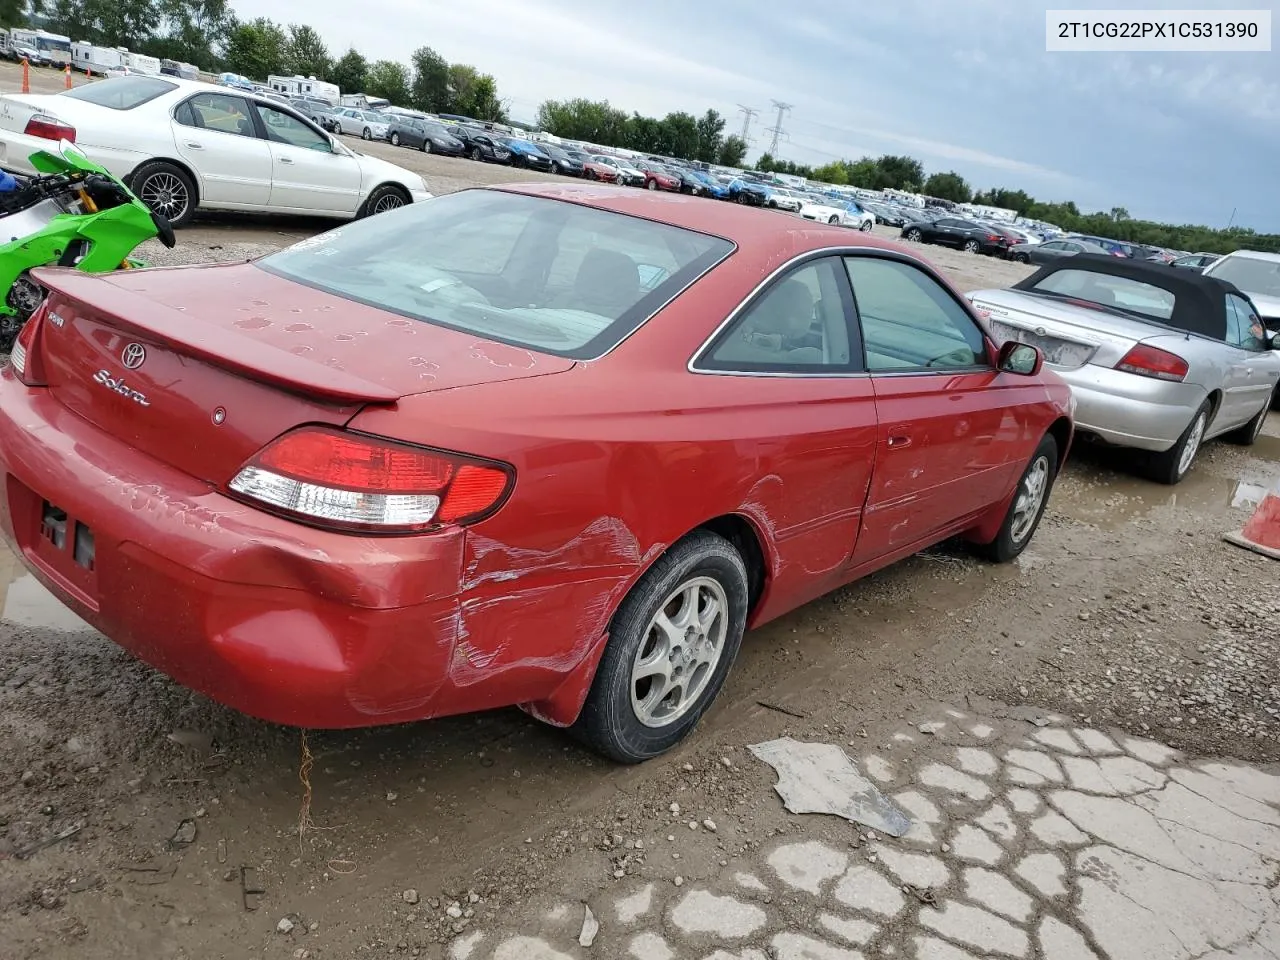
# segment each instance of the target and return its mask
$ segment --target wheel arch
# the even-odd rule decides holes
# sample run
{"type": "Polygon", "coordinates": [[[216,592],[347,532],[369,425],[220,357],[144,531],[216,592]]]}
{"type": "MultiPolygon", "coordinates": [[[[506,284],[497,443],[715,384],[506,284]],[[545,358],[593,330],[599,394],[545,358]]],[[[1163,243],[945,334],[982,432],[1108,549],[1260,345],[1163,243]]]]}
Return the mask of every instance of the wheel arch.
{"type": "Polygon", "coordinates": [[[1047,433],[1053,436],[1058,448],[1058,461],[1056,467],[1056,472],[1060,473],[1068,455],[1074,437],[1074,426],[1068,417],[1063,416],[1054,421],[1050,426],[1047,433]]]}
{"type": "Polygon", "coordinates": [[[747,569],[748,583],[748,626],[758,609],[769,582],[772,559],[766,548],[766,541],[754,521],[743,513],[729,513],[710,518],[673,539],[660,549],[653,549],[637,567],[622,589],[618,589],[610,601],[612,606],[605,621],[605,628],[579,663],[546,699],[520,705],[521,709],[540,720],[556,727],[568,727],[576,721],[591,687],[614,621],[623,599],[656,563],[678,544],[699,531],[708,531],[723,537],[738,551],[747,569]]]}

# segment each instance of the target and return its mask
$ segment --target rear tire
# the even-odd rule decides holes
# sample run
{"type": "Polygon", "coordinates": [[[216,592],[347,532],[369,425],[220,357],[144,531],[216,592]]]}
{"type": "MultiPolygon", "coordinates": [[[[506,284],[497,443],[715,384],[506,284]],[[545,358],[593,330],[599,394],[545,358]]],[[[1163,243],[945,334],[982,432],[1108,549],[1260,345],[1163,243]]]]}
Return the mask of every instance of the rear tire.
{"type": "Polygon", "coordinates": [[[1209,423],[1211,404],[1207,399],[1201,406],[1175,444],[1167,451],[1153,455],[1149,460],[1148,473],[1154,481],[1169,485],[1175,485],[1185,478],[1193,465],[1209,423]]]}
{"type": "Polygon", "coordinates": [[[828,225],[839,225],[839,215],[833,215],[828,218],[828,225]]]}
{"type": "Polygon", "coordinates": [[[872,222],[864,221],[860,225],[859,230],[862,232],[870,232],[872,229],[874,224],[872,222]]]}
{"type": "Polygon", "coordinates": [[[977,254],[980,250],[980,246],[977,241],[970,239],[965,241],[962,248],[966,253],[977,254]]]}
{"type": "Polygon", "coordinates": [[[480,148],[476,147],[471,150],[470,155],[471,159],[478,162],[483,161],[483,154],[480,148]]]}
{"type": "Polygon", "coordinates": [[[431,153],[433,150],[431,141],[427,138],[424,138],[419,148],[422,153],[431,153]]]}
{"type": "Polygon", "coordinates": [[[131,191],[149,208],[167,219],[172,226],[179,227],[187,225],[193,217],[198,203],[197,191],[194,182],[184,169],[166,161],[153,161],[144,164],[135,171],[130,182],[131,191]]]}
{"type": "Polygon", "coordinates": [[[1028,254],[1023,253],[1018,253],[1013,255],[1013,261],[1026,264],[1030,262],[1028,254]]]}
{"type": "Polygon", "coordinates": [[[980,552],[988,559],[997,563],[1006,563],[1020,555],[1031,541],[1047,506],[1058,471],[1059,453],[1055,438],[1047,433],[1039,443],[1016,487],[1014,496],[997,536],[989,543],[980,546],[980,552]]]}
{"type": "Polygon", "coordinates": [[[741,556],[727,540],[709,531],[697,531],[679,542],[653,564],[622,601],[611,622],[607,644],[582,711],[570,731],[597,752],[619,763],[635,764],[664,753],[685,737],[693,728],[719,692],[739,650],[746,623],[749,597],[747,571],[741,556]],[[653,687],[665,674],[636,674],[655,662],[668,668],[668,694],[655,702],[653,687]],[[718,614],[712,614],[713,605],[721,607],[718,614]]]}

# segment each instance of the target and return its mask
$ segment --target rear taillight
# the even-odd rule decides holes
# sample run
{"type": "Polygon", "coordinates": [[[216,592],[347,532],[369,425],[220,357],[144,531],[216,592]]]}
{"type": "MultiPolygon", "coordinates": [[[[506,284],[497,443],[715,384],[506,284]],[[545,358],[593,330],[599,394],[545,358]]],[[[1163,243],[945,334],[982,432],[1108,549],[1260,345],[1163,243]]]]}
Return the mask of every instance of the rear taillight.
{"type": "Polygon", "coordinates": [[[22,328],[10,353],[10,362],[19,380],[27,386],[36,387],[46,385],[43,361],[36,347],[36,342],[47,311],[47,301],[38,307],[22,328]]]}
{"type": "Polygon", "coordinates": [[[1124,357],[1117,363],[1116,369],[1135,374],[1170,381],[1183,381],[1189,369],[1187,361],[1173,353],[1147,345],[1138,344],[1128,351],[1124,357]]]}
{"type": "Polygon", "coordinates": [[[40,114],[35,114],[27,122],[24,129],[24,135],[55,141],[67,140],[74,143],[76,138],[76,132],[75,128],[51,116],[40,114]]]}
{"type": "Polygon", "coordinates": [[[248,462],[229,483],[230,490],[248,500],[293,518],[334,529],[375,533],[416,533],[446,523],[468,523],[481,519],[500,506],[512,486],[513,472],[508,466],[376,437],[320,427],[304,427],[279,437],[248,462]]]}

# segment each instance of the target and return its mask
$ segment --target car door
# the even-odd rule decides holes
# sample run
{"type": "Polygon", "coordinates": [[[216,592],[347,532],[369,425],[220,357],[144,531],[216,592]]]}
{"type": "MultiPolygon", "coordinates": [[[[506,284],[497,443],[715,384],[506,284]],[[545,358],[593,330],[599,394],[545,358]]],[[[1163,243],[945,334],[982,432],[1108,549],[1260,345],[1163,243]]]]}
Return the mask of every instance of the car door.
{"type": "Polygon", "coordinates": [[[345,152],[335,152],[329,136],[289,113],[266,104],[255,103],[254,107],[272,158],[272,178],[269,205],[274,210],[344,216],[354,216],[360,202],[361,188],[361,172],[358,160],[345,152]]]}
{"type": "Polygon", "coordinates": [[[792,267],[757,294],[689,365],[694,373],[719,375],[700,377],[688,413],[710,415],[744,458],[743,469],[758,479],[748,498],[754,520],[767,525],[781,558],[769,598],[786,606],[813,598],[843,580],[856,543],[876,452],[877,424],[875,399],[852,321],[852,304],[840,257],[820,255],[792,267]]]}
{"type": "Polygon", "coordinates": [[[346,135],[353,135],[357,136],[361,135],[364,124],[363,117],[360,112],[353,108],[346,108],[338,114],[341,132],[346,135]]]}
{"type": "Polygon", "coordinates": [[[1227,346],[1232,350],[1232,361],[1229,373],[1230,384],[1224,386],[1224,398],[1222,415],[1215,419],[1223,425],[1247,423],[1261,409],[1269,404],[1280,375],[1280,352],[1268,350],[1265,328],[1261,319],[1248,301],[1234,294],[1227,294],[1227,346]],[[1228,403],[1233,407],[1231,421],[1225,419],[1228,403]]]}
{"type": "Polygon", "coordinates": [[[200,201],[203,205],[258,208],[267,206],[271,192],[272,158],[268,144],[261,138],[248,100],[238,95],[218,92],[201,92],[190,97],[175,108],[173,131],[177,153],[199,176],[200,201]]]}
{"type": "Polygon", "coordinates": [[[900,258],[870,254],[845,257],[879,420],[876,461],[854,565],[901,556],[956,530],[956,524],[993,506],[1007,495],[1039,437],[1032,437],[1032,404],[1044,401],[1044,387],[1035,379],[997,372],[979,324],[947,287],[922,267],[900,258]]]}
{"type": "Polygon", "coordinates": [[[949,218],[941,218],[934,222],[932,231],[934,242],[939,244],[959,247],[963,242],[964,238],[962,234],[963,222],[949,218]]]}

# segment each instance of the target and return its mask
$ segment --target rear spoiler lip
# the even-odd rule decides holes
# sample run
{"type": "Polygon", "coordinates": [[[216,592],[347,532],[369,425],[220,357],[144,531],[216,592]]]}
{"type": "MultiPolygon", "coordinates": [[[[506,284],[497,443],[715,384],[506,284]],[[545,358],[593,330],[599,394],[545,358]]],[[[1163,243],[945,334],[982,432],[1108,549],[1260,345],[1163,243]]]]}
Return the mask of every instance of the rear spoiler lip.
{"type": "Polygon", "coordinates": [[[293,393],[335,401],[391,404],[401,399],[405,394],[341,370],[319,366],[293,354],[211,325],[202,327],[199,338],[175,336],[175,331],[191,330],[193,322],[188,315],[112,284],[106,277],[90,275],[68,268],[43,267],[32,271],[33,277],[55,297],[64,297],[103,314],[114,327],[177,349],[184,355],[293,393]]]}

